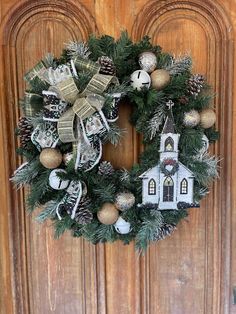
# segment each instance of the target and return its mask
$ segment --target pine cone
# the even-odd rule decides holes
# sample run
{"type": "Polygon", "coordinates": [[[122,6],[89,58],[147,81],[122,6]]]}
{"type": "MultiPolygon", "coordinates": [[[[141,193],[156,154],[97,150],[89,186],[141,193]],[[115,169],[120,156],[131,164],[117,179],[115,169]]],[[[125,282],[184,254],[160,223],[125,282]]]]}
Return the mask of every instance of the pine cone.
{"type": "Polygon", "coordinates": [[[100,163],[98,170],[98,174],[101,175],[106,176],[110,175],[114,173],[114,169],[112,165],[109,161],[104,161],[100,163]]]}
{"type": "Polygon", "coordinates": [[[203,75],[199,74],[193,74],[189,79],[187,83],[188,85],[188,90],[189,94],[194,96],[197,97],[201,90],[203,86],[205,80],[203,75]]]}
{"type": "Polygon", "coordinates": [[[189,102],[189,98],[185,96],[181,96],[178,100],[180,104],[187,105],[189,102]]]}
{"type": "Polygon", "coordinates": [[[19,120],[18,124],[20,139],[21,146],[25,148],[27,145],[27,143],[31,141],[31,136],[33,129],[33,128],[32,124],[31,124],[29,119],[25,117],[21,117],[19,120]]]}
{"type": "Polygon", "coordinates": [[[112,59],[111,59],[107,56],[101,56],[98,60],[98,62],[100,65],[101,66],[100,71],[101,74],[114,75],[115,75],[116,71],[116,67],[115,67],[112,59]]]}
{"type": "Polygon", "coordinates": [[[170,236],[176,229],[176,225],[174,224],[164,224],[162,227],[158,228],[154,237],[154,240],[157,241],[161,240],[167,237],[168,236],[170,236]]]}
{"type": "Polygon", "coordinates": [[[87,224],[91,222],[93,218],[93,214],[92,213],[89,209],[88,207],[90,206],[91,202],[90,198],[88,197],[83,197],[79,204],[79,207],[75,215],[75,219],[78,223],[83,224],[87,224]]]}

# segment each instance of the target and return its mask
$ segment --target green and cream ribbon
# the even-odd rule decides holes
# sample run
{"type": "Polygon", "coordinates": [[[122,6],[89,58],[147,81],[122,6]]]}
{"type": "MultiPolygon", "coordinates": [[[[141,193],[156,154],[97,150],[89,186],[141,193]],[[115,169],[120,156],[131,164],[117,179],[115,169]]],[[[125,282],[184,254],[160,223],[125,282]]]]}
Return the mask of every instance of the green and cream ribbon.
{"type": "Polygon", "coordinates": [[[119,85],[119,81],[118,81],[117,77],[109,75],[97,74],[95,74],[89,82],[87,86],[84,91],[80,94],[80,97],[82,97],[86,96],[90,94],[101,94],[107,89],[110,84],[119,85]]]}
{"type": "Polygon", "coordinates": [[[30,84],[32,80],[34,80],[36,78],[40,79],[42,81],[46,81],[45,78],[45,73],[48,70],[43,61],[42,60],[36,64],[33,68],[26,73],[24,77],[26,81],[30,84]]]}
{"type": "Polygon", "coordinates": [[[88,85],[85,89],[74,102],[73,107],[66,111],[61,117],[58,122],[58,133],[61,141],[65,143],[69,142],[73,142],[78,140],[78,136],[77,127],[75,126],[76,118],[83,120],[89,117],[94,113],[101,110],[103,106],[105,99],[100,95],[107,89],[110,84],[119,84],[117,77],[107,75],[99,74],[95,74],[88,84],[88,85]]]}
{"type": "Polygon", "coordinates": [[[101,66],[99,64],[87,59],[82,58],[78,56],[72,60],[77,70],[82,71],[87,70],[85,71],[89,71],[93,74],[99,73],[101,66]]]}
{"type": "Polygon", "coordinates": [[[43,97],[40,95],[34,93],[26,92],[25,91],[24,102],[23,100],[24,105],[23,107],[25,116],[30,118],[36,116],[34,115],[41,111],[43,102],[43,97]]]}

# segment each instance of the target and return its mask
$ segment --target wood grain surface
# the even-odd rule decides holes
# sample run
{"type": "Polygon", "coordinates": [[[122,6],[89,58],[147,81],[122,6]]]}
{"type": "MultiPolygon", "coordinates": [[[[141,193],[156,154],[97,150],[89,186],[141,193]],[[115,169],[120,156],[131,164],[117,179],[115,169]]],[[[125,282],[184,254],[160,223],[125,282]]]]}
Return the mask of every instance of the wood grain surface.
{"type": "MultiPolygon", "coordinates": [[[[33,0],[27,1],[8,0],[0,2],[1,27],[0,32],[1,49],[0,54],[1,105],[0,116],[0,177],[1,181],[0,242],[0,313],[45,314],[51,313],[64,314],[201,314],[236,313],[236,307],[232,301],[232,290],[236,283],[236,170],[233,162],[236,151],[236,101],[234,92],[235,52],[234,46],[236,23],[236,0],[158,0],[153,1],[137,0],[33,0]],[[122,29],[127,29],[133,39],[137,40],[146,34],[168,51],[176,55],[186,52],[191,54],[194,60],[194,71],[205,74],[216,92],[215,106],[217,114],[217,126],[221,133],[220,141],[210,148],[212,152],[221,156],[220,177],[212,186],[211,192],[198,209],[191,209],[189,218],[180,224],[173,236],[152,246],[143,257],[136,254],[133,243],[127,247],[120,243],[92,245],[81,239],[73,239],[68,232],[59,240],[54,240],[50,222],[41,225],[36,223],[34,217],[28,217],[24,210],[24,192],[14,190],[8,179],[12,172],[21,162],[14,152],[18,142],[13,132],[19,116],[18,99],[23,96],[24,86],[23,75],[47,52],[59,54],[65,43],[72,39],[86,40],[90,33],[107,34],[117,37],[122,29]]],[[[140,139],[128,122],[131,107],[126,103],[121,104],[119,125],[128,130],[116,150],[107,144],[102,158],[112,161],[118,167],[129,167],[137,160],[142,147],[140,139]]]]}

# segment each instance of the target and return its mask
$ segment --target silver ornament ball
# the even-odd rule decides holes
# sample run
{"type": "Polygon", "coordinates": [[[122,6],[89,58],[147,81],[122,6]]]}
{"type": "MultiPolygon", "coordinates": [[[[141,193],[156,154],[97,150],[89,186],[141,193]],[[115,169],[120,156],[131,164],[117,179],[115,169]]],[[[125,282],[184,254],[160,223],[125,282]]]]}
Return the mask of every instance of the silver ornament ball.
{"type": "Polygon", "coordinates": [[[152,52],[148,51],[141,53],[139,57],[139,64],[142,70],[146,71],[146,72],[150,73],[154,71],[157,65],[157,59],[156,55],[152,52]]]}
{"type": "Polygon", "coordinates": [[[62,169],[55,169],[53,170],[52,170],[49,176],[49,183],[50,187],[51,187],[56,190],[62,190],[67,188],[69,184],[69,180],[63,180],[56,174],[61,173],[66,173],[66,171],[62,169]]]}
{"type": "Polygon", "coordinates": [[[200,121],[200,115],[197,110],[192,110],[188,112],[185,112],[184,116],[184,120],[183,121],[184,125],[190,127],[194,127],[198,125],[200,121]]]}
{"type": "Polygon", "coordinates": [[[132,73],[130,79],[131,86],[139,91],[143,88],[145,87],[149,89],[151,84],[151,79],[149,75],[146,71],[142,70],[137,70],[132,73]]]}
{"type": "Polygon", "coordinates": [[[114,225],[115,228],[118,233],[123,234],[127,234],[131,231],[131,227],[130,223],[126,221],[121,217],[120,216],[114,225]]]}
{"type": "Polygon", "coordinates": [[[134,205],[135,201],[135,196],[130,192],[122,192],[117,194],[115,200],[115,204],[116,208],[122,211],[126,210],[130,208],[134,205]]]}

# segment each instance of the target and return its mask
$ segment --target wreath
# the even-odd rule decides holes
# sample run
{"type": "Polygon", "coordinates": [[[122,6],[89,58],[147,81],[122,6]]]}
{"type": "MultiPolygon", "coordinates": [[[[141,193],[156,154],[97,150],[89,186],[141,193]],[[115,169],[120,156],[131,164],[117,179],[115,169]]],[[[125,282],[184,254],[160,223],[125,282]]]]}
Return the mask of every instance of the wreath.
{"type": "Polygon", "coordinates": [[[19,120],[17,130],[20,142],[17,152],[24,157],[25,162],[15,171],[12,180],[17,188],[28,185],[31,187],[27,197],[27,206],[29,213],[40,206],[41,210],[37,217],[39,223],[51,218],[55,227],[55,236],[59,238],[68,228],[75,237],[83,237],[93,243],[120,240],[127,244],[134,239],[138,250],[145,250],[150,242],[163,239],[174,231],[179,221],[187,216],[188,208],[199,206],[199,200],[207,194],[209,185],[217,175],[218,157],[210,156],[207,151],[209,144],[217,140],[218,134],[214,126],[216,116],[210,104],[214,96],[202,75],[190,73],[192,62],[190,56],[184,55],[177,57],[162,51],[161,47],[152,44],[147,36],[138,42],[132,42],[127,33],[123,32],[118,40],[106,35],[100,37],[90,36],[87,42],[69,42],[58,59],[49,53],[25,74],[27,88],[20,102],[22,115],[19,120]],[[133,165],[131,169],[115,169],[109,161],[102,159],[103,144],[109,142],[117,146],[123,133],[119,126],[119,103],[121,99],[132,104],[133,111],[130,117],[130,121],[142,138],[145,149],[140,156],[138,164],[133,165]],[[172,163],[172,171],[167,169],[172,163]]]}
{"type": "Polygon", "coordinates": [[[177,161],[171,158],[167,158],[169,159],[164,159],[160,164],[160,168],[162,173],[166,175],[164,176],[173,176],[176,172],[177,171],[178,171],[179,166],[177,161]]]}

